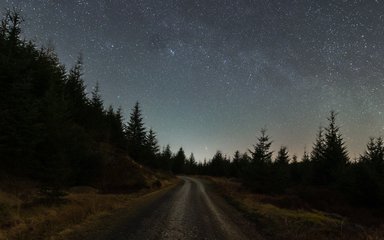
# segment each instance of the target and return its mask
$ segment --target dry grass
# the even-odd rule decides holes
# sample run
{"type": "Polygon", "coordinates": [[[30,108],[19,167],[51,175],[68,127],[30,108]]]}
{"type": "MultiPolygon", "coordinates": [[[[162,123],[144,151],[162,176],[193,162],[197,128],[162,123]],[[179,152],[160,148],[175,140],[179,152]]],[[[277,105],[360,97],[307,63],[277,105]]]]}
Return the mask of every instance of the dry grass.
{"type": "Polygon", "coordinates": [[[363,227],[353,223],[338,215],[314,210],[309,208],[304,204],[302,209],[296,205],[294,208],[277,206],[274,202],[278,199],[280,203],[284,202],[284,197],[288,201],[292,201],[292,196],[271,196],[259,194],[255,194],[242,187],[240,183],[235,181],[221,178],[210,178],[221,194],[233,205],[243,212],[260,226],[261,232],[265,235],[267,239],[292,239],[303,240],[354,239],[364,239],[368,240],[379,239],[384,239],[384,226],[371,228],[363,227]]]}
{"type": "MultiPolygon", "coordinates": [[[[0,191],[0,240],[5,240],[16,239],[20,240],[41,239],[58,239],[63,232],[69,231],[73,227],[87,221],[91,221],[100,217],[116,209],[127,207],[132,200],[151,192],[157,189],[148,189],[129,194],[98,194],[96,190],[88,187],[82,188],[77,187],[71,190],[62,203],[52,204],[49,206],[38,202],[38,191],[29,189],[29,198],[25,199],[17,194],[12,194],[0,191]]],[[[171,180],[163,180],[161,186],[166,187],[175,183],[171,180]]]]}

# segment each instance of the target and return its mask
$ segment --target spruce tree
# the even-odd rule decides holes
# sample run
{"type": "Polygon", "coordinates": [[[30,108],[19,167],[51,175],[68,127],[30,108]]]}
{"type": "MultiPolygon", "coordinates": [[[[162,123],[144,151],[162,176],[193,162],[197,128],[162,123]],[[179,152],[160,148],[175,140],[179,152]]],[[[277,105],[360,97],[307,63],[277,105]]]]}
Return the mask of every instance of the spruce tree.
{"type": "Polygon", "coordinates": [[[313,149],[311,153],[311,160],[315,162],[323,161],[324,159],[325,140],[324,137],[324,129],[321,127],[320,126],[317,135],[316,140],[313,146],[313,149]]]}
{"type": "Polygon", "coordinates": [[[151,127],[150,130],[148,132],[146,139],[146,145],[148,149],[153,156],[157,156],[159,153],[159,147],[157,138],[155,133],[151,127]]]}
{"type": "Polygon", "coordinates": [[[275,160],[275,163],[281,165],[288,165],[290,160],[289,157],[287,147],[283,146],[281,146],[277,154],[277,156],[275,160]]]}
{"type": "Polygon", "coordinates": [[[315,145],[314,150],[314,167],[314,182],[323,185],[335,184],[336,182],[341,176],[349,160],[348,154],[339,128],[336,124],[336,113],[332,110],[328,119],[328,127],[325,128],[324,137],[319,131],[318,139],[315,145]],[[317,148],[318,144],[321,147],[317,148]]]}
{"type": "Polygon", "coordinates": [[[270,192],[273,188],[273,184],[272,177],[273,179],[272,166],[272,153],[273,153],[270,149],[272,142],[267,134],[265,129],[261,129],[261,136],[257,138],[258,142],[252,147],[254,147],[253,151],[249,150],[251,154],[251,164],[246,170],[244,175],[244,179],[247,185],[249,185],[254,191],[261,192],[270,192]]]}
{"type": "Polygon", "coordinates": [[[106,120],[107,116],[107,113],[104,108],[104,104],[101,96],[98,82],[97,82],[91,94],[91,98],[89,102],[89,110],[88,114],[86,127],[87,127],[90,134],[99,142],[107,142],[108,140],[108,125],[106,120]]]}
{"type": "Polygon", "coordinates": [[[231,175],[234,177],[239,177],[241,172],[241,155],[239,151],[237,150],[236,150],[233,157],[231,165],[231,175]]]}
{"type": "Polygon", "coordinates": [[[272,187],[271,191],[274,192],[281,192],[288,186],[290,174],[289,169],[289,161],[290,161],[288,152],[287,147],[283,146],[281,146],[277,154],[277,156],[274,162],[272,172],[273,177],[271,179],[271,187],[272,187]]]}
{"type": "Polygon", "coordinates": [[[354,178],[354,182],[353,187],[350,192],[354,199],[363,204],[370,207],[375,206],[381,206],[384,202],[384,145],[383,140],[380,136],[379,138],[370,138],[365,151],[363,155],[360,156],[360,162],[354,166],[355,171],[353,176],[354,178]]]}
{"type": "Polygon", "coordinates": [[[224,159],[224,157],[221,151],[217,151],[211,160],[209,164],[210,166],[210,173],[215,176],[224,176],[225,172],[224,159]]]}
{"type": "Polygon", "coordinates": [[[167,171],[171,171],[172,169],[172,154],[173,156],[169,143],[162,151],[160,155],[160,162],[159,164],[161,169],[163,169],[167,171]]]}
{"type": "Polygon", "coordinates": [[[180,174],[184,172],[184,169],[186,161],[186,157],[184,151],[182,147],[181,146],[179,150],[176,154],[173,161],[172,170],[174,174],[180,174]]]}
{"type": "Polygon", "coordinates": [[[382,136],[377,138],[370,138],[368,143],[366,147],[367,148],[362,156],[360,156],[360,160],[361,162],[369,164],[378,168],[383,168],[384,164],[384,144],[382,136]]]}
{"type": "MultiPolygon", "coordinates": [[[[291,162],[289,166],[290,175],[290,179],[293,183],[298,184],[303,182],[303,174],[304,176],[303,169],[303,160],[302,162],[298,162],[297,159],[297,155],[293,153],[291,162]]],[[[310,159],[309,158],[308,154],[306,154],[308,159],[310,159]]]]}
{"type": "Polygon", "coordinates": [[[93,90],[91,94],[92,94],[90,102],[91,107],[96,111],[99,113],[102,113],[104,110],[104,104],[101,96],[99,87],[99,83],[97,81],[96,85],[93,90]]]}
{"type": "Polygon", "coordinates": [[[348,153],[346,149],[345,143],[340,132],[339,128],[336,124],[336,113],[332,110],[328,119],[330,125],[326,128],[325,137],[325,144],[324,155],[326,162],[327,169],[329,172],[329,181],[334,181],[338,179],[343,172],[344,169],[349,161],[348,153]]]}
{"type": "Polygon", "coordinates": [[[133,158],[137,161],[139,161],[143,162],[144,153],[145,149],[146,141],[146,129],[145,129],[141,110],[138,102],[137,101],[134,107],[130,116],[130,120],[126,128],[126,135],[128,142],[128,148],[132,158],[133,158]]]}
{"type": "Polygon", "coordinates": [[[252,163],[260,163],[264,164],[271,163],[272,159],[272,153],[273,153],[270,149],[272,143],[273,142],[269,140],[269,136],[267,135],[266,134],[266,129],[262,129],[261,132],[261,136],[257,138],[258,142],[254,145],[253,144],[254,149],[249,151],[251,154],[251,159],[252,163]]]}
{"type": "Polygon", "coordinates": [[[186,171],[188,174],[195,174],[196,172],[196,170],[197,164],[193,153],[191,153],[190,156],[187,161],[186,167],[187,168],[186,171]]]}
{"type": "Polygon", "coordinates": [[[145,161],[149,166],[154,167],[160,167],[159,164],[158,160],[157,162],[159,155],[159,148],[158,141],[156,137],[156,133],[154,132],[152,128],[148,131],[148,133],[146,137],[145,145],[146,157],[145,161]]]}
{"type": "Polygon", "coordinates": [[[83,70],[83,65],[81,55],[77,61],[74,67],[70,70],[69,74],[67,74],[64,86],[64,91],[65,95],[71,115],[71,118],[77,123],[83,126],[87,124],[85,121],[87,113],[86,106],[88,102],[87,96],[86,96],[84,83],[82,78],[83,70]]]}

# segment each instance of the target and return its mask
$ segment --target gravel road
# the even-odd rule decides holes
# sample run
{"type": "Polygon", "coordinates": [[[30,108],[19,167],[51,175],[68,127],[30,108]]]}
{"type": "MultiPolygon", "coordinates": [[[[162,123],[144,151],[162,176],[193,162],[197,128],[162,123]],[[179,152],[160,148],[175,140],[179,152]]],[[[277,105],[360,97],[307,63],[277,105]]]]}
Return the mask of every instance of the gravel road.
{"type": "Polygon", "coordinates": [[[257,232],[257,227],[248,221],[237,211],[230,206],[221,198],[211,191],[205,180],[201,180],[196,178],[182,176],[183,183],[171,189],[147,198],[142,199],[137,205],[128,210],[122,210],[117,213],[105,218],[97,225],[92,227],[86,231],[76,233],[72,239],[113,240],[123,240],[128,239],[141,240],[146,239],[153,240],[162,239],[166,240],[189,239],[234,239],[238,240],[249,239],[262,239],[257,232]]]}

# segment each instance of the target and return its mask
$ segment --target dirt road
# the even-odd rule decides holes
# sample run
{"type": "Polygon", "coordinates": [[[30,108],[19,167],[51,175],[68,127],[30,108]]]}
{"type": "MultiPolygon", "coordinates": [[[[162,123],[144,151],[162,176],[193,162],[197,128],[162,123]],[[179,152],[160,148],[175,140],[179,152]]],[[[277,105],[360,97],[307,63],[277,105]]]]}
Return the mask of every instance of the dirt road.
{"type": "Polygon", "coordinates": [[[123,210],[106,218],[99,224],[81,233],[74,234],[73,239],[111,240],[140,239],[170,239],[174,240],[181,239],[262,239],[257,232],[257,228],[229,205],[222,199],[211,191],[204,180],[190,177],[179,177],[184,181],[177,186],[164,192],[142,200],[137,206],[133,207],[134,210],[123,210]]]}

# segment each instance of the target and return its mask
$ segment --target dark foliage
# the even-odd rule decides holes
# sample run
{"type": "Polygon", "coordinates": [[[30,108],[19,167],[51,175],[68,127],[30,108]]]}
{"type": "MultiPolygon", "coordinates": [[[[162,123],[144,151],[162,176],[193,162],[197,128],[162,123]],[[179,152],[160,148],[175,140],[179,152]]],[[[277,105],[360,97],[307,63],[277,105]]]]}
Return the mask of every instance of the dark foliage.
{"type": "Polygon", "coordinates": [[[196,163],[194,167],[187,167],[196,169],[193,173],[204,174],[214,176],[235,177],[241,179],[244,185],[256,192],[273,194],[282,193],[292,194],[292,191],[303,198],[320,206],[325,203],[319,203],[323,195],[316,195],[316,189],[321,192],[337,193],[338,199],[342,198],[350,204],[378,208],[384,204],[384,142],[382,138],[370,138],[367,149],[360,157],[357,162],[351,162],[348,157],[346,147],[339,128],[336,123],[336,114],[332,111],[328,120],[328,126],[324,128],[319,128],[313,148],[310,154],[305,150],[302,159],[298,160],[296,155],[289,157],[288,149],[284,146],[279,149],[273,162],[272,160],[271,141],[264,128],[250,152],[251,157],[236,151],[231,161],[225,158],[219,150],[211,160],[200,163],[196,163]]]}
{"type": "Polygon", "coordinates": [[[143,118],[142,116],[141,109],[138,102],[137,101],[131,113],[130,120],[126,127],[126,132],[125,130],[127,141],[128,139],[128,149],[131,156],[135,159],[141,162],[145,162],[145,157],[143,153],[144,153],[146,144],[146,130],[144,126],[143,118]]]}
{"type": "Polygon", "coordinates": [[[176,154],[173,159],[172,168],[172,172],[176,174],[180,174],[184,172],[186,163],[186,158],[185,153],[183,149],[184,148],[180,148],[178,152],[176,154]]]}
{"type": "MultiPolygon", "coordinates": [[[[267,193],[283,193],[295,188],[306,189],[310,187],[336,191],[341,194],[351,203],[368,207],[378,207],[384,205],[384,143],[382,137],[370,139],[366,150],[356,162],[350,162],[345,144],[336,121],[336,113],[331,111],[326,128],[320,128],[310,155],[305,151],[303,157],[299,162],[294,154],[290,159],[287,147],[281,147],[273,161],[272,143],[264,128],[250,152],[250,156],[245,153],[235,152],[232,160],[225,156],[218,150],[211,160],[200,162],[196,161],[192,153],[188,160],[182,147],[174,156],[168,144],[160,153],[156,132],[151,129],[147,131],[144,123],[140,106],[138,102],[134,106],[128,124],[124,124],[122,109],[105,108],[97,83],[90,97],[87,96],[82,76],[82,63],[81,56],[69,72],[60,63],[54,51],[46,48],[37,48],[35,44],[21,39],[21,24],[23,20],[16,11],[7,11],[0,26],[0,174],[27,178],[41,182],[42,191],[51,196],[61,196],[60,188],[73,185],[93,185],[100,181],[115,182],[121,178],[115,175],[113,181],[106,180],[102,170],[108,165],[110,170],[117,168],[110,159],[111,153],[117,152],[125,157],[129,155],[140,164],[178,174],[203,174],[215,176],[234,177],[241,179],[244,184],[256,192],[267,193]]],[[[137,163],[122,161],[119,166],[137,165],[137,163]]]]}
{"type": "Polygon", "coordinates": [[[73,68],[68,73],[60,63],[53,49],[39,48],[32,42],[28,42],[20,38],[22,19],[17,11],[7,11],[1,23],[0,30],[0,134],[0,174],[22,177],[41,182],[42,192],[58,192],[60,188],[73,185],[94,185],[99,182],[106,162],[106,157],[105,149],[113,149],[123,155],[129,153],[141,163],[159,167],[158,160],[159,150],[155,133],[151,129],[147,137],[138,102],[131,116],[131,120],[127,127],[123,124],[122,108],[115,110],[110,106],[106,111],[97,83],[88,99],[82,77],[82,61],[81,56],[73,68]]]}

